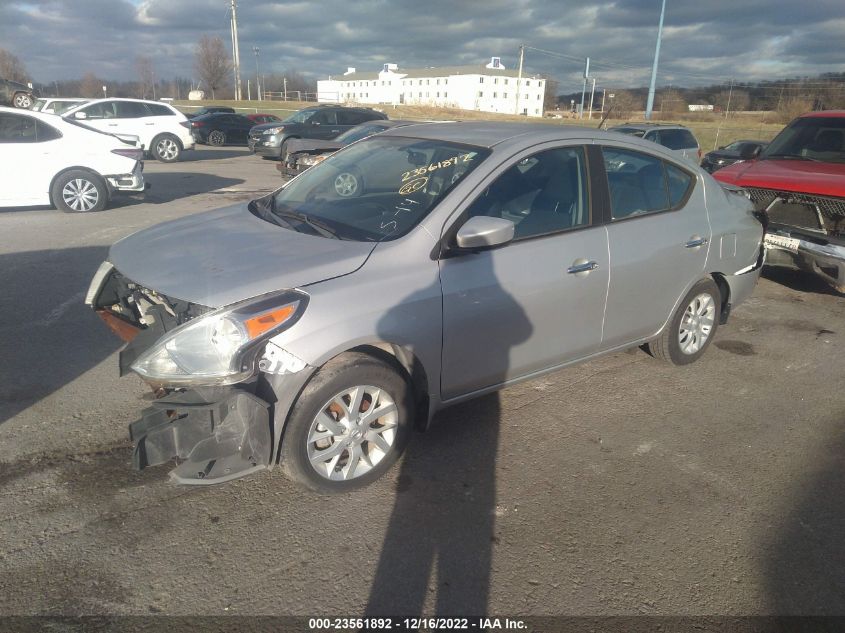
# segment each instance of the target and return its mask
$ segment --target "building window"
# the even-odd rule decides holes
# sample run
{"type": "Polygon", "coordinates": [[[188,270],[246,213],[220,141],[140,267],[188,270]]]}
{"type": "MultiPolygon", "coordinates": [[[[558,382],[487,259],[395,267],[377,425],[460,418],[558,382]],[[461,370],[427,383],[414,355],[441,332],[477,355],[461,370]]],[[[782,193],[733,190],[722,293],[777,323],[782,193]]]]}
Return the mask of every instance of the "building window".
{"type": "Polygon", "coordinates": [[[388,86],[391,86],[392,85],[392,81],[388,81],[388,86]]]}
{"type": "Polygon", "coordinates": [[[493,95],[493,99],[498,98],[498,96],[497,92],[494,92],[493,95]]]}
{"type": "Polygon", "coordinates": [[[436,85],[440,85],[440,79],[437,79],[436,81],[436,85]]]}
{"type": "Polygon", "coordinates": [[[425,93],[427,98],[428,98],[430,93],[428,92],[425,93]]]}
{"type": "Polygon", "coordinates": [[[436,94],[437,99],[438,98],[440,97],[440,93],[438,91],[436,94]]]}
{"type": "Polygon", "coordinates": [[[447,97],[447,93],[445,91],[443,94],[444,99],[445,98],[447,97]]]}
{"type": "Polygon", "coordinates": [[[508,80],[506,77],[504,80],[504,84],[506,85],[508,84],[508,80]]]}
{"type": "Polygon", "coordinates": [[[494,84],[498,84],[498,78],[494,78],[494,84]]]}
{"type": "Polygon", "coordinates": [[[444,84],[448,84],[448,79],[444,79],[444,84]]]}
{"type": "Polygon", "coordinates": [[[541,95],[538,94],[537,96],[537,100],[540,100],[541,99],[541,95]]]}
{"type": "Polygon", "coordinates": [[[430,80],[426,79],[426,85],[429,85],[429,81],[430,80]]]}
{"type": "Polygon", "coordinates": [[[483,97],[483,91],[479,91],[478,93],[478,97],[480,98],[483,97]]]}
{"type": "Polygon", "coordinates": [[[422,80],[419,80],[419,85],[422,86],[422,80]]]}
{"type": "Polygon", "coordinates": [[[422,98],[423,93],[421,92],[419,92],[419,98],[422,98]]]}
{"type": "Polygon", "coordinates": [[[480,77],[480,83],[484,83],[484,77],[480,77]]]}
{"type": "Polygon", "coordinates": [[[525,99],[527,100],[529,97],[530,96],[526,93],[524,96],[524,100],[525,99]]]}
{"type": "Polygon", "coordinates": [[[526,81],[526,85],[525,83],[526,86],[530,86],[530,81],[526,81]]]}

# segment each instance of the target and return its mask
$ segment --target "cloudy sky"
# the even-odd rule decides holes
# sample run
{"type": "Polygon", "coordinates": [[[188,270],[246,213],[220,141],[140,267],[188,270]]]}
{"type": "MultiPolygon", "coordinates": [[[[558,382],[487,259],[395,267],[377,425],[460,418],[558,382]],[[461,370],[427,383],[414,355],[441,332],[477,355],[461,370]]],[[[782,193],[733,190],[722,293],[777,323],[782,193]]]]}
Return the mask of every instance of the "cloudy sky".
{"type": "MultiPolygon", "coordinates": [[[[560,93],[579,90],[584,56],[593,58],[592,73],[604,87],[645,85],[651,69],[661,0],[574,1],[570,0],[315,0],[304,2],[278,0],[238,0],[241,63],[246,76],[255,73],[254,45],[259,47],[262,73],[292,69],[320,78],[343,72],[349,65],[361,70],[378,70],[386,61],[409,67],[481,63],[496,54],[507,67],[515,67],[520,43],[528,46],[525,61],[527,71],[547,73],[561,81],[560,93]]],[[[0,0],[0,45],[19,57],[37,82],[79,77],[90,71],[104,78],[135,80],[134,60],[138,54],[152,57],[158,77],[193,77],[193,49],[202,33],[216,34],[229,43],[229,0],[0,0]]],[[[845,0],[667,0],[659,84],[698,85],[749,79],[767,79],[845,70],[845,0]]]]}

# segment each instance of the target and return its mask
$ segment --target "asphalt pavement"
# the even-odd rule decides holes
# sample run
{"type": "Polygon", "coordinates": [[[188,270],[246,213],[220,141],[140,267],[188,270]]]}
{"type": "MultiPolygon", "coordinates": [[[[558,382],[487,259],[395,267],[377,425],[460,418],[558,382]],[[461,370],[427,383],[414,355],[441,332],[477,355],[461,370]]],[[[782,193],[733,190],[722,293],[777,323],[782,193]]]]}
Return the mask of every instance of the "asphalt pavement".
{"type": "Polygon", "coordinates": [[[72,215],[50,209],[0,210],[0,614],[260,614],[323,615],[402,614],[845,614],[845,299],[813,278],[795,273],[768,273],[747,303],[737,308],[701,361],[682,369],[663,364],[637,349],[561,371],[442,412],[428,433],[416,435],[403,459],[380,482],[345,496],[319,496],[295,487],[277,470],[214,487],[176,487],[167,481],[168,466],[133,472],[127,426],[145,405],[146,389],[137,377],[117,377],[118,342],[82,301],[89,281],[112,241],[164,220],[251,199],[279,184],[275,164],[233,147],[196,150],[174,165],[146,162],[146,177],[152,187],[144,201],[126,200],[101,213],[72,215]]]}

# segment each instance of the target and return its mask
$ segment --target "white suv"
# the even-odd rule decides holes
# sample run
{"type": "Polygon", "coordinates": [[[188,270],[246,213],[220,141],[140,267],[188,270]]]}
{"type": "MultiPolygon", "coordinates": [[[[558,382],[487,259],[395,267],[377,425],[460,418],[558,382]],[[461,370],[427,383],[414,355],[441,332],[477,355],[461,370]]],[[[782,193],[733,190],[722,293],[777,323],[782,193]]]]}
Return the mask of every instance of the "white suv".
{"type": "Polygon", "coordinates": [[[0,207],[50,205],[66,212],[98,211],[104,208],[116,192],[144,192],[145,186],[142,170],[143,150],[108,134],[96,131],[54,115],[5,107],[0,107],[0,183],[0,207]]]}
{"type": "Polygon", "coordinates": [[[97,99],[71,109],[61,115],[67,119],[71,118],[91,127],[105,132],[137,136],[145,149],[156,159],[163,162],[175,162],[184,150],[193,149],[194,142],[186,116],[170,105],[158,102],[130,99],[97,99]]]}

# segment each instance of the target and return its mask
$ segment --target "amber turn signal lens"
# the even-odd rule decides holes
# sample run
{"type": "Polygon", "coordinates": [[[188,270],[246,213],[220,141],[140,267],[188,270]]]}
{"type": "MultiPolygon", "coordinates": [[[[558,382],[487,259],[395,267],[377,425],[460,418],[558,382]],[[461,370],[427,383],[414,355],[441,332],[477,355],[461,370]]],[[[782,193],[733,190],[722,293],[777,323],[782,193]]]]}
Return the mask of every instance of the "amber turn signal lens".
{"type": "Polygon", "coordinates": [[[283,323],[291,317],[295,310],[295,305],[288,305],[249,319],[244,322],[249,338],[252,340],[271,329],[283,323]]]}

